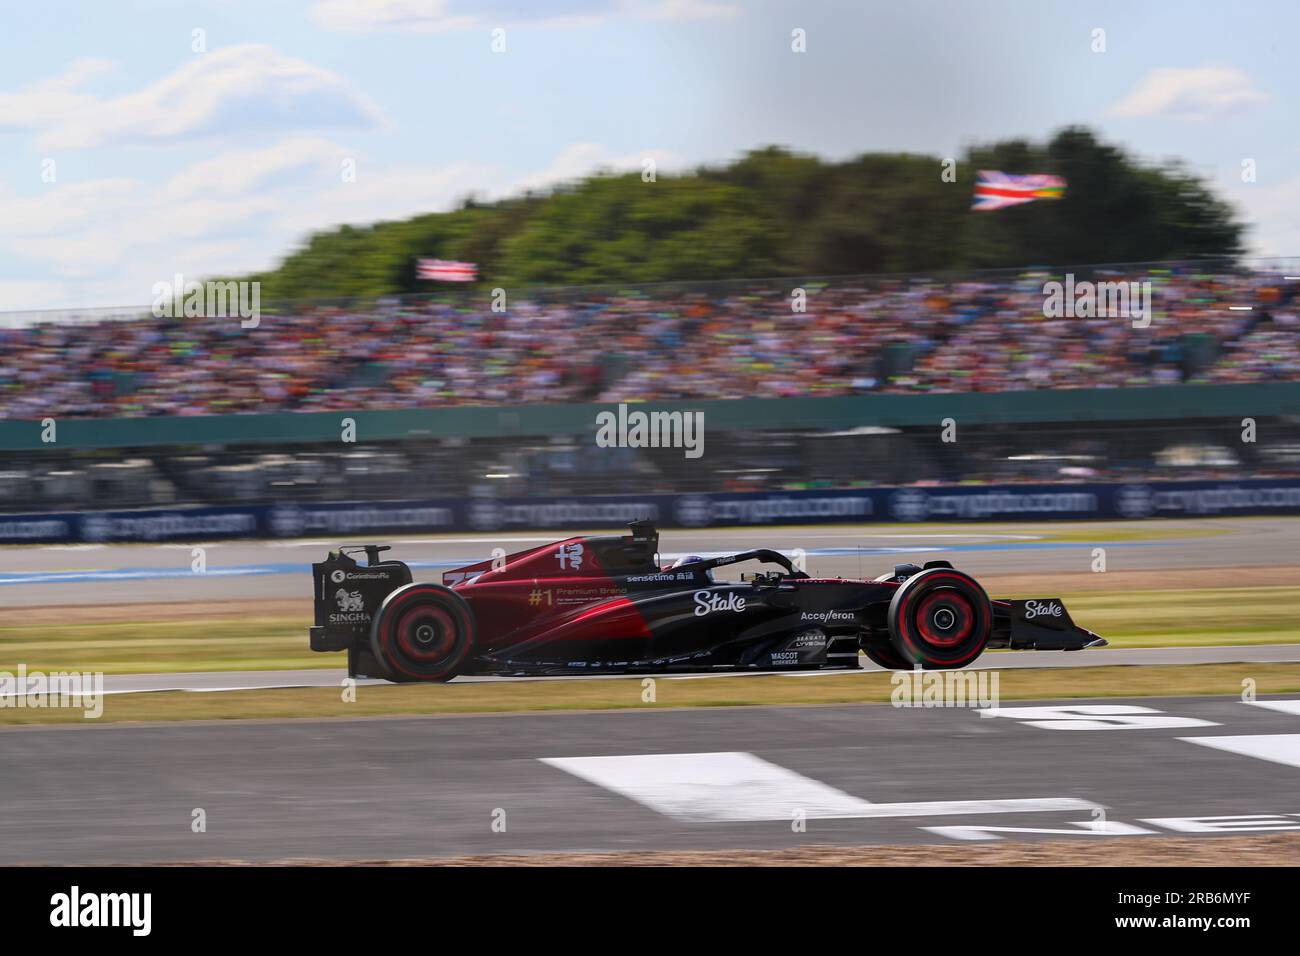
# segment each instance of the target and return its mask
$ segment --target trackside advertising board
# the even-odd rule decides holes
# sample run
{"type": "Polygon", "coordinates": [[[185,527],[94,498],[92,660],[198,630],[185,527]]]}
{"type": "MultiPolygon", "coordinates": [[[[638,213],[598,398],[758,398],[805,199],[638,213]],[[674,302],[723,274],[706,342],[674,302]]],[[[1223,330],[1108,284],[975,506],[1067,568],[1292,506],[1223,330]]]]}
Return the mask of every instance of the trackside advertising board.
{"type": "Polygon", "coordinates": [[[663,527],[693,528],[878,522],[1061,520],[1300,514],[1300,478],[1234,481],[905,487],[732,494],[726,493],[628,496],[431,499],[414,501],[319,503],[0,515],[0,544],[199,541],[241,538],[333,537],[431,532],[481,532],[619,527],[637,519],[652,518],[663,527]]]}

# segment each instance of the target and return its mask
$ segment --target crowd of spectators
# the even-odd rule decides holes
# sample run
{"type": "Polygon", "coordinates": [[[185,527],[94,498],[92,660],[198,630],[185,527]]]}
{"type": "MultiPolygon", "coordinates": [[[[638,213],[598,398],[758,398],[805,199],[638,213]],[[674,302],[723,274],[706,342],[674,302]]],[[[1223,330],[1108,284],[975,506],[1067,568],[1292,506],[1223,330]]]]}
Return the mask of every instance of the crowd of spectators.
{"type": "Polygon", "coordinates": [[[838,396],[874,392],[988,391],[1292,380],[1300,378],[1300,282],[1273,271],[1206,274],[1190,267],[1088,275],[1097,282],[1149,282],[1154,314],[1148,323],[1130,316],[1047,317],[1044,284],[1061,277],[1038,271],[967,279],[867,278],[803,286],[804,296],[770,283],[736,283],[716,288],[537,297],[510,302],[506,312],[491,311],[487,294],[348,308],[318,306],[264,312],[256,328],[244,328],[238,318],[146,318],[73,324],[50,323],[0,329],[0,418],[148,416],[450,406],[800,396],[838,396]]]}

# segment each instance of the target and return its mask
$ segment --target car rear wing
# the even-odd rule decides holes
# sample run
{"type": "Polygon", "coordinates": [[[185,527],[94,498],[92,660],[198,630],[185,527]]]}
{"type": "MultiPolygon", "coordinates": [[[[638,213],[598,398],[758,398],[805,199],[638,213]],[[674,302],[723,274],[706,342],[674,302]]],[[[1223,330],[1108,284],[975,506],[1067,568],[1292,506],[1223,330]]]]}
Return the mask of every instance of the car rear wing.
{"type": "Polygon", "coordinates": [[[315,651],[349,650],[364,642],[368,637],[374,615],[388,594],[412,581],[409,567],[401,561],[380,561],[379,556],[388,546],[367,545],[359,548],[343,548],[330,552],[325,561],[312,564],[314,623],[309,630],[310,648],[315,651]],[[362,566],[351,555],[360,552],[366,553],[368,563],[362,566]]]}

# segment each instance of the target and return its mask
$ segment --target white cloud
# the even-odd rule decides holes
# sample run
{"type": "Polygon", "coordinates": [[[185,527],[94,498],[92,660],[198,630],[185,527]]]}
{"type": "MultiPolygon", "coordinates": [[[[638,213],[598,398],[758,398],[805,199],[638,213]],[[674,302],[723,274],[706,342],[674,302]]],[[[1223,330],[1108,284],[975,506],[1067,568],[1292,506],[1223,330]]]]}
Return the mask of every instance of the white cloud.
{"type": "Polygon", "coordinates": [[[285,240],[276,254],[281,255],[311,232],[346,224],[365,225],[380,221],[408,218],[422,213],[446,211],[471,192],[482,193],[484,184],[500,174],[498,170],[471,163],[459,163],[438,167],[405,166],[379,170],[361,161],[355,182],[343,183],[335,175],[333,183],[313,191],[310,202],[295,203],[284,210],[277,224],[283,231],[285,240]]]}
{"type": "Polygon", "coordinates": [[[139,181],[125,178],[115,178],[43,187],[40,192],[30,196],[0,195],[0,240],[49,235],[81,229],[96,217],[113,216],[139,202],[142,190],[139,181]]]}
{"type": "Polygon", "coordinates": [[[662,173],[682,167],[682,159],[675,154],[662,150],[648,150],[642,153],[618,156],[602,145],[590,143],[577,143],[567,147],[544,169],[511,183],[513,190],[543,190],[549,187],[581,178],[598,171],[625,172],[642,170],[644,162],[648,159],[654,160],[656,173],[662,173]]]}
{"type": "Polygon", "coordinates": [[[213,196],[230,197],[244,195],[261,190],[274,183],[291,177],[297,179],[329,171],[340,173],[344,159],[356,156],[354,152],[327,138],[316,136],[291,136],[266,147],[227,151],[192,165],[171,178],[162,187],[163,199],[174,200],[197,196],[213,196]]]}
{"type": "Polygon", "coordinates": [[[740,8],[738,4],[723,2],[708,2],[708,0],[624,0],[618,6],[632,14],[646,19],[679,20],[727,19],[738,15],[740,8]]]}
{"type": "Polygon", "coordinates": [[[1244,211],[1244,219],[1253,225],[1246,233],[1245,240],[1249,254],[1255,256],[1296,258],[1300,266],[1300,175],[1275,181],[1264,171],[1259,182],[1242,183],[1235,178],[1227,180],[1232,185],[1226,191],[1228,197],[1244,211]]]}
{"type": "MultiPolygon", "coordinates": [[[[66,290],[57,283],[37,280],[18,280],[0,279],[0,301],[7,310],[38,310],[48,307],[51,302],[58,302],[66,290]]],[[[0,315],[0,327],[4,326],[4,318],[0,315]]]]}
{"type": "Polygon", "coordinates": [[[188,278],[242,274],[268,268],[315,231],[347,224],[360,225],[450,209],[471,192],[493,199],[578,178],[598,170],[641,170],[644,158],[654,158],[660,173],[682,164],[675,155],[658,149],[622,155],[596,143],[569,145],[537,172],[515,177],[499,168],[467,161],[437,166],[381,166],[365,154],[324,137],[290,136],[263,148],[230,150],[188,166],[161,183],[118,178],[51,186],[24,197],[0,189],[0,259],[18,262],[42,280],[17,284],[0,282],[0,309],[148,304],[153,284],[180,272],[188,278]],[[355,159],[355,181],[343,181],[340,162],[344,158],[355,159]]]}
{"type": "Polygon", "coordinates": [[[33,84],[31,89],[43,92],[71,92],[92,78],[111,72],[117,67],[113,60],[102,58],[82,58],[73,61],[63,73],[33,84]]]}
{"type": "Polygon", "coordinates": [[[382,30],[436,32],[470,28],[479,24],[479,18],[472,15],[453,16],[447,13],[445,0],[318,0],[312,10],[312,16],[321,27],[340,32],[365,32],[382,30]]]}
{"type": "Polygon", "coordinates": [[[526,0],[317,0],[312,10],[312,18],[325,29],[341,32],[399,31],[422,32],[445,32],[469,29],[480,29],[520,22],[570,25],[596,22],[618,16],[663,20],[691,20],[727,18],[739,13],[739,4],[714,0],[573,0],[546,8],[526,0]]]}
{"type": "Polygon", "coordinates": [[[339,75],[285,55],[265,45],[248,43],[194,56],[193,60],[150,86],[121,96],[104,98],[80,90],[85,81],[106,69],[105,60],[75,61],[63,74],[13,93],[0,93],[0,129],[27,129],[38,133],[37,145],[43,149],[83,148],[115,143],[147,143],[256,132],[375,127],[383,123],[378,108],[339,75]]]}
{"type": "Polygon", "coordinates": [[[1137,87],[1110,110],[1111,115],[1122,117],[1138,117],[1164,115],[1191,120],[1202,120],[1236,113],[1269,99],[1266,94],[1254,88],[1249,77],[1242,70],[1225,66],[1208,66],[1196,68],[1163,68],[1150,71],[1137,87]]]}

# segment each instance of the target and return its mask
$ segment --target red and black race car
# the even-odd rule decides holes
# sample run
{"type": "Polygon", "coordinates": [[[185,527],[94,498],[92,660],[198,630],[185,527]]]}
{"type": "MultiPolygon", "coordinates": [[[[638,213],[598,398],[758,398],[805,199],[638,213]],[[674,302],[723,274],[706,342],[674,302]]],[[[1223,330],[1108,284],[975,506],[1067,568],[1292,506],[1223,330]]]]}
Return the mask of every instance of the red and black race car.
{"type": "Polygon", "coordinates": [[[388,548],[372,545],[330,553],[326,561],[314,564],[315,622],[309,633],[314,651],[348,651],[349,674],[401,681],[445,681],[460,673],[543,674],[728,669],[774,670],[859,667],[859,652],[886,668],[957,668],[970,664],[987,648],[1074,650],[1107,644],[1101,637],[1074,624],[1059,598],[992,602],[977,581],[943,561],[901,566],[872,580],[809,577],[777,550],[759,549],[662,567],[658,559],[658,534],[650,522],[635,522],[624,536],[579,536],[448,571],[440,584],[414,582],[407,564],[379,557],[388,548]],[[737,582],[714,581],[713,569],[753,560],[776,569],[746,574],[737,582]],[[367,564],[358,564],[348,552],[366,552],[367,564]]]}

